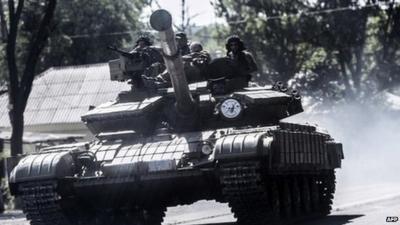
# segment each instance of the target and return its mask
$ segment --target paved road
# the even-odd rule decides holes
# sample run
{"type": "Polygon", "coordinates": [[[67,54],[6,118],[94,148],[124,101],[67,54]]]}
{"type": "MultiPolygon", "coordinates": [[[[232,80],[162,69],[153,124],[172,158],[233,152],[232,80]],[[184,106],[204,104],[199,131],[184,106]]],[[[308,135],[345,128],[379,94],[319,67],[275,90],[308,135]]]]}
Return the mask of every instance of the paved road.
{"type": "MultiPolygon", "coordinates": [[[[339,189],[335,197],[334,208],[332,214],[328,217],[305,222],[297,223],[297,225],[344,225],[348,224],[355,225],[367,225],[400,224],[400,222],[394,223],[386,223],[386,216],[400,216],[400,184],[381,184],[379,185],[366,185],[355,187],[339,189]]],[[[164,221],[163,225],[235,225],[235,220],[226,204],[222,204],[211,201],[201,201],[189,206],[181,206],[168,208],[167,215],[164,221]]],[[[9,212],[4,215],[0,216],[0,225],[29,225],[20,211],[15,212],[9,212]]]]}

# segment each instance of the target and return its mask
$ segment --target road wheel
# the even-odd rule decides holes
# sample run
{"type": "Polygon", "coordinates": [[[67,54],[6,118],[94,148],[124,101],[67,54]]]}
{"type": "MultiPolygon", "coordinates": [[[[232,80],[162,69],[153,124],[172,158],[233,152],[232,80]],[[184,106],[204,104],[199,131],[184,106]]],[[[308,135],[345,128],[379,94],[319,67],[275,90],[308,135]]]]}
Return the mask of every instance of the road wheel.
{"type": "Polygon", "coordinates": [[[280,199],[281,197],[280,203],[281,201],[281,212],[282,212],[284,217],[286,218],[290,218],[292,215],[292,197],[290,187],[290,183],[288,178],[283,178],[281,181],[281,189],[280,187],[281,192],[280,199]]]}
{"type": "Polygon", "coordinates": [[[310,212],[311,210],[311,202],[310,187],[310,183],[308,178],[304,176],[302,179],[301,184],[301,200],[303,212],[306,214],[310,212]]]}
{"type": "Polygon", "coordinates": [[[293,214],[297,216],[299,216],[301,213],[301,207],[302,209],[301,200],[301,193],[299,185],[298,179],[294,177],[292,180],[291,187],[292,204],[293,214]]]}
{"type": "Polygon", "coordinates": [[[311,177],[309,180],[310,189],[311,197],[311,203],[312,209],[314,212],[318,212],[320,209],[320,199],[319,194],[320,196],[319,189],[319,182],[315,177],[311,177]]]}
{"type": "Polygon", "coordinates": [[[279,194],[279,188],[278,183],[276,179],[273,179],[269,187],[269,196],[271,209],[272,213],[272,217],[274,220],[278,220],[280,217],[280,210],[281,206],[279,194]]]}

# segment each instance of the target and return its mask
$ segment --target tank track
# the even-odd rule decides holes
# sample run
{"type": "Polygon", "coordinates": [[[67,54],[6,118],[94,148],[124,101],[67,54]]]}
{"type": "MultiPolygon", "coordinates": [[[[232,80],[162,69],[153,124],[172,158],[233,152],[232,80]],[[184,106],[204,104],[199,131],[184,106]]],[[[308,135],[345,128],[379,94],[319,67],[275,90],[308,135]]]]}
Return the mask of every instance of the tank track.
{"type": "Polygon", "coordinates": [[[23,210],[31,225],[135,225],[139,224],[144,225],[160,225],[162,222],[165,215],[166,207],[160,207],[147,209],[128,207],[124,207],[120,209],[108,208],[104,208],[101,210],[92,210],[90,211],[70,199],[63,199],[57,192],[57,181],[52,182],[37,182],[24,184],[19,187],[23,204],[23,210]]]}
{"type": "Polygon", "coordinates": [[[222,169],[221,182],[223,186],[223,194],[228,201],[229,205],[238,221],[239,224],[265,224],[273,218],[273,213],[267,213],[272,212],[271,208],[271,204],[269,204],[267,193],[264,189],[261,177],[259,171],[259,163],[255,162],[241,162],[239,163],[233,163],[225,165],[222,169]]]}
{"type": "Polygon", "coordinates": [[[23,209],[24,212],[31,225],[68,225],[70,224],[64,214],[60,204],[61,198],[56,191],[57,186],[57,182],[44,182],[42,183],[33,183],[25,184],[20,186],[20,192],[22,193],[23,209]]]}
{"type": "Polygon", "coordinates": [[[222,185],[222,191],[225,198],[229,204],[239,224],[253,225],[270,224],[284,224],[313,217],[329,214],[335,189],[335,177],[333,171],[330,171],[328,175],[320,176],[303,175],[283,176],[268,176],[262,173],[261,162],[254,161],[224,164],[221,168],[221,174],[220,181],[222,185]]]}

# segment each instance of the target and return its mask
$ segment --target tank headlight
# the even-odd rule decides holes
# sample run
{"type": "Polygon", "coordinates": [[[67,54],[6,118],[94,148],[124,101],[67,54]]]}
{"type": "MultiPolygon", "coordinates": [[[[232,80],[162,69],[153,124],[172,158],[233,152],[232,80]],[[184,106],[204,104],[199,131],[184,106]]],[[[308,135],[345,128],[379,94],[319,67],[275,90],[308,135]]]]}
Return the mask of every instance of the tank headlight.
{"type": "Polygon", "coordinates": [[[210,155],[213,151],[213,146],[212,148],[211,144],[207,143],[205,143],[201,146],[201,150],[202,154],[206,155],[210,155]]]}

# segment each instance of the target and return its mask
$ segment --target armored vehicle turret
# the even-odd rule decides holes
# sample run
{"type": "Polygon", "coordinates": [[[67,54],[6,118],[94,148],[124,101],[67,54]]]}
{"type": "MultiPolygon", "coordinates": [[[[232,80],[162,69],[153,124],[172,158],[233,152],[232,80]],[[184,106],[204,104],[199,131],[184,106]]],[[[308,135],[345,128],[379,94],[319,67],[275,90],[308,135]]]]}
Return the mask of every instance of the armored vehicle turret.
{"type": "Polygon", "coordinates": [[[299,94],[286,88],[280,83],[264,87],[246,87],[231,60],[225,58],[215,59],[208,66],[208,74],[203,82],[191,83],[187,81],[191,74],[187,73],[180,53],[176,46],[169,12],[157,9],[150,18],[150,24],[159,33],[164,61],[172,86],[160,85],[152,79],[143,75],[147,69],[141,66],[146,56],[139,54],[123,53],[120,59],[110,61],[110,73],[113,80],[129,80],[133,86],[131,91],[119,93],[116,100],[96,107],[82,116],[82,120],[96,138],[93,142],[47,147],[36,153],[23,156],[12,172],[9,180],[12,194],[21,197],[28,220],[37,225],[61,224],[65,225],[82,224],[134,224],[161,225],[166,207],[192,203],[202,199],[212,199],[229,204],[239,224],[260,224],[316,215],[325,215],[329,213],[335,188],[335,169],[340,168],[343,157],[341,144],[334,141],[332,137],[315,126],[280,122],[285,118],[303,111],[299,94]]]}

